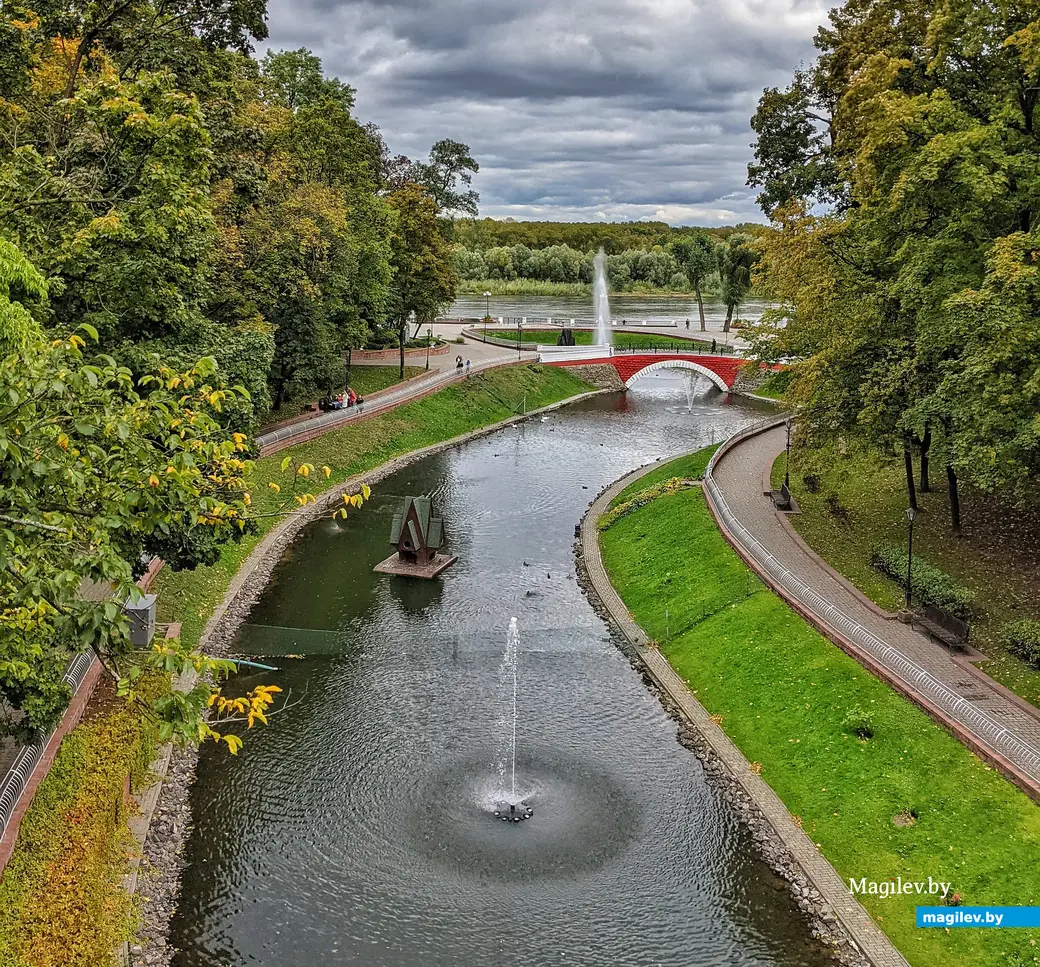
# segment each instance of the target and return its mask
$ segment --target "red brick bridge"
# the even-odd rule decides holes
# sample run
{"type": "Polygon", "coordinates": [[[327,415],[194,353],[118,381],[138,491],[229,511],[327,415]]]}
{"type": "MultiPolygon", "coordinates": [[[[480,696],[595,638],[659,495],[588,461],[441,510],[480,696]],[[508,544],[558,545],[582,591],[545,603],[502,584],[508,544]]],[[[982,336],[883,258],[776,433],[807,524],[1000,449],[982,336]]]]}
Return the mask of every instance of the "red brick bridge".
{"type": "Polygon", "coordinates": [[[694,371],[708,378],[723,392],[731,391],[741,368],[747,361],[739,357],[701,354],[661,352],[657,353],[618,353],[599,357],[567,358],[554,359],[550,354],[543,355],[542,362],[548,365],[565,366],[611,365],[616,369],[626,388],[639,378],[652,372],[664,369],[682,369],[694,371]]]}

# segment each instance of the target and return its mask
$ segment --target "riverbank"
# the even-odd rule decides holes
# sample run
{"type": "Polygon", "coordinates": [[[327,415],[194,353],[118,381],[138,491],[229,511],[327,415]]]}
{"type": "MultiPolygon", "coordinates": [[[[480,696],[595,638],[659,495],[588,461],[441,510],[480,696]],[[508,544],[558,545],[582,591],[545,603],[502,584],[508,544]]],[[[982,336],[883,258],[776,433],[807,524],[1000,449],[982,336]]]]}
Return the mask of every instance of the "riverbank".
{"type": "MultiPolygon", "coordinates": [[[[701,703],[776,793],[794,818],[843,878],[881,882],[942,879],[968,904],[1029,904],[1040,890],[1040,876],[1031,860],[1040,841],[1040,814],[1033,803],[919,711],[812,629],[755,579],[718,531],[699,488],[664,489],[611,524],[601,535],[602,556],[613,584],[638,623],[701,703]]],[[[986,931],[931,931],[914,927],[915,896],[857,897],[914,967],[1003,967],[1034,962],[1036,935],[995,935],[986,931]]],[[[668,468],[654,469],[659,481],[668,468]]]]}
{"type": "MultiPolygon", "coordinates": [[[[209,654],[226,654],[240,625],[263,590],[284,551],[307,524],[332,510],[342,492],[356,493],[363,484],[374,488],[381,480],[413,462],[516,422],[566,405],[589,394],[589,387],[569,374],[546,367],[535,365],[494,370],[378,417],[332,431],[324,437],[290,448],[296,461],[329,465],[333,485],[312,503],[271,526],[243,552],[242,545],[224,549],[229,559],[214,566],[217,575],[166,574],[166,602],[189,600],[196,613],[189,632],[209,654]],[[514,392],[528,400],[528,414],[516,415],[509,403],[514,392]]],[[[149,896],[143,902],[137,940],[129,951],[133,967],[167,967],[174,953],[167,943],[170,923],[176,908],[184,844],[191,822],[189,791],[198,761],[197,749],[175,749],[144,847],[149,896]]],[[[254,473],[258,486],[278,478],[284,453],[257,462],[254,473]]]]}
{"type": "MultiPolygon", "coordinates": [[[[919,514],[914,523],[914,555],[946,573],[952,582],[973,592],[976,603],[971,623],[971,644],[987,656],[977,667],[1031,704],[1040,708],[1040,670],[1008,651],[1002,632],[1012,621],[1040,619],[1040,512],[961,486],[961,537],[951,535],[948,496],[944,469],[935,467],[936,480],[929,492],[918,491],[919,514]]],[[[791,459],[790,482],[801,512],[790,519],[796,531],[816,553],[884,610],[894,612],[903,607],[904,589],[871,565],[872,549],[882,543],[905,549],[907,536],[905,471],[902,459],[875,453],[840,454],[830,449],[813,455],[795,448],[791,459]],[[809,476],[812,490],[804,482],[809,476]]],[[[773,481],[783,480],[783,458],[773,466],[773,481]]]]}

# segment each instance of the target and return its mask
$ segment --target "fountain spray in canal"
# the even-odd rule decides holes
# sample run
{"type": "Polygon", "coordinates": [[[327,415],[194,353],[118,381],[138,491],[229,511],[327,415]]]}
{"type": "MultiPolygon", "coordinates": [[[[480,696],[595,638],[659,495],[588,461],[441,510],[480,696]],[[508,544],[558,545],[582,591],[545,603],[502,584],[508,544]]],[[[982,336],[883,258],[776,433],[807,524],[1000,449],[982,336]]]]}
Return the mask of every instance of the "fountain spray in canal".
{"type": "Polygon", "coordinates": [[[519,633],[517,617],[510,618],[504,662],[511,673],[512,701],[511,747],[511,781],[509,799],[496,804],[494,815],[505,821],[519,822],[533,816],[533,809],[525,802],[516,802],[516,751],[518,672],[519,633]]]}
{"type": "Polygon", "coordinates": [[[594,314],[596,318],[596,345],[610,346],[612,342],[611,317],[609,301],[607,278],[606,256],[604,251],[601,247],[594,260],[594,281],[593,292],[594,314]]]}

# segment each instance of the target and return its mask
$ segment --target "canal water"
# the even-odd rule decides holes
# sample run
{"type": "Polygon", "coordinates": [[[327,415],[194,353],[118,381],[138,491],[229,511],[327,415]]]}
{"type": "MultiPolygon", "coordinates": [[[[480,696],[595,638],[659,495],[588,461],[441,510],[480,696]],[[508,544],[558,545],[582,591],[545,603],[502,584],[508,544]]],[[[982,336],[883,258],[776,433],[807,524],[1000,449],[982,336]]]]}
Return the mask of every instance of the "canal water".
{"type": "Polygon", "coordinates": [[[180,949],[176,967],[331,965],[462,967],[578,965],[585,967],[820,967],[827,962],[786,890],[755,855],[750,838],[710,784],[579,589],[573,565],[573,528],[602,486],[647,462],[719,440],[761,415],[699,381],[690,399],[683,379],[645,378],[626,396],[598,396],[423,460],[381,482],[368,505],[344,524],[317,521],[291,546],[239,635],[240,654],[264,657],[281,669],[240,683],[278,682],[289,702],[268,728],[252,731],[239,758],[205,746],[192,794],[194,824],[172,940],[180,949]],[[403,496],[432,492],[459,560],[440,580],[427,583],[374,574],[371,568],[389,554],[390,519],[403,496]],[[508,786],[513,682],[503,662],[510,616],[519,622],[516,784],[536,812],[520,825],[496,821],[490,806],[508,786]]]}

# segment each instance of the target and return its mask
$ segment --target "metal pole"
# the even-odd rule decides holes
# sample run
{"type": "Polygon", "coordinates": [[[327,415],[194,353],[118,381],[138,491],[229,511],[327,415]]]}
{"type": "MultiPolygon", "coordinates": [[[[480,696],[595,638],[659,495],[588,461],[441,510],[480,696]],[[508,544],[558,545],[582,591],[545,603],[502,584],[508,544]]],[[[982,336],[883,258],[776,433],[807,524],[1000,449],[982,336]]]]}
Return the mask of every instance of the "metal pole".
{"type": "Polygon", "coordinates": [[[487,322],[490,312],[489,307],[490,291],[485,291],[486,308],[485,315],[483,322],[483,341],[486,345],[487,329],[487,322]]]}
{"type": "Polygon", "coordinates": [[[786,422],[787,437],[786,446],[785,469],[785,474],[784,483],[789,492],[789,466],[791,442],[791,432],[792,426],[791,421],[789,418],[786,422]]]}
{"type": "Polygon", "coordinates": [[[427,351],[426,358],[426,370],[428,371],[430,367],[430,347],[432,340],[432,327],[428,327],[428,332],[427,351]]]}
{"type": "Polygon", "coordinates": [[[522,316],[518,320],[518,362],[521,358],[522,346],[522,316]]]}
{"type": "Polygon", "coordinates": [[[907,573],[905,603],[906,609],[910,610],[911,606],[912,588],[912,556],[913,524],[914,518],[908,514],[909,529],[908,550],[907,573]]]}

